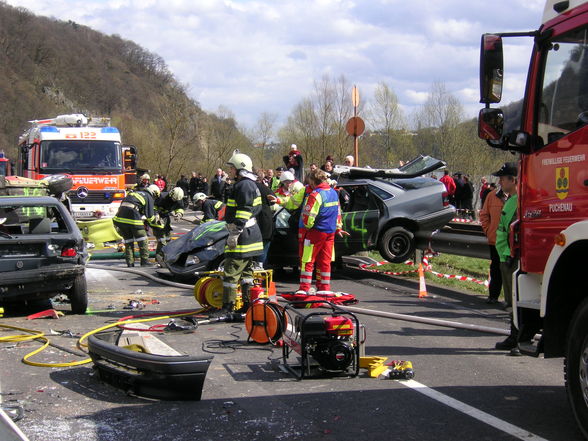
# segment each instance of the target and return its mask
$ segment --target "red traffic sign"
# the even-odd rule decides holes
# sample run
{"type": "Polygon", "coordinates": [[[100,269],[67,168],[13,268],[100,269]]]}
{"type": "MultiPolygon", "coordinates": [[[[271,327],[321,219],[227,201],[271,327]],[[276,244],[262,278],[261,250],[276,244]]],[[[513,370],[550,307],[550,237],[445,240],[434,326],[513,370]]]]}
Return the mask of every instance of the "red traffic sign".
{"type": "Polygon", "coordinates": [[[347,133],[351,136],[355,136],[356,137],[362,135],[365,130],[365,124],[363,120],[358,116],[354,116],[347,121],[346,128],[347,133]]]}

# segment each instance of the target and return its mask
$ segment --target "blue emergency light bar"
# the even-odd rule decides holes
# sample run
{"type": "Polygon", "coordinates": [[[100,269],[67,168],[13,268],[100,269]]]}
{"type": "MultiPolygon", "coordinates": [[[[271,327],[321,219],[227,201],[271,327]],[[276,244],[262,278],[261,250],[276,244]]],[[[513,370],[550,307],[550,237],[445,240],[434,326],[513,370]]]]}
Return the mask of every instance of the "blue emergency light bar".
{"type": "Polygon", "coordinates": [[[46,132],[59,133],[59,129],[57,127],[51,126],[44,126],[40,128],[40,132],[46,132]]]}
{"type": "Polygon", "coordinates": [[[119,130],[115,127],[104,127],[101,129],[101,133],[119,133],[119,130]]]}

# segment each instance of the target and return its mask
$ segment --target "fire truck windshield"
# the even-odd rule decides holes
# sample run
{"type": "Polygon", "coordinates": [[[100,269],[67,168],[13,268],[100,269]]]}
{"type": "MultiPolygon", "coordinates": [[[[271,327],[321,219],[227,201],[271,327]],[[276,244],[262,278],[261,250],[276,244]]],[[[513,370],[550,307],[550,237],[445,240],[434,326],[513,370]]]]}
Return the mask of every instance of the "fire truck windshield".
{"type": "Polygon", "coordinates": [[[121,147],[118,142],[110,141],[61,140],[41,141],[40,168],[40,173],[52,174],[64,172],[73,174],[82,172],[86,174],[117,173],[122,173],[123,168],[122,164],[121,147]]]}
{"type": "Polygon", "coordinates": [[[538,107],[538,135],[548,144],[585,125],[588,120],[588,47],[586,43],[588,36],[588,31],[585,27],[559,37],[553,40],[546,49],[546,54],[540,105],[538,107]]]}

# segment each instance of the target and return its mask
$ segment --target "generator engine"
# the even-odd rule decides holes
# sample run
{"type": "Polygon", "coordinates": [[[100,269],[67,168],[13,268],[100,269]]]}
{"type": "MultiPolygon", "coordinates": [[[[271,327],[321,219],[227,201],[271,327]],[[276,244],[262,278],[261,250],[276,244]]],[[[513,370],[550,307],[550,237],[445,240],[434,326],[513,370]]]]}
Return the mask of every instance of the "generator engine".
{"type": "Polygon", "coordinates": [[[342,316],[330,316],[314,315],[305,320],[300,321],[300,331],[305,337],[306,348],[308,352],[318,363],[322,368],[328,371],[344,371],[352,364],[354,357],[353,332],[353,324],[350,318],[342,316]]]}
{"type": "Polygon", "coordinates": [[[342,374],[356,376],[359,370],[359,334],[360,324],[355,315],[329,302],[322,302],[323,307],[331,311],[321,311],[314,309],[308,314],[308,309],[302,310],[287,305],[284,310],[288,317],[291,324],[283,335],[284,344],[283,349],[283,359],[285,367],[292,373],[301,379],[305,376],[311,376],[313,371],[317,372],[317,365],[321,374],[342,374]],[[288,359],[292,350],[300,355],[300,366],[292,366],[288,364],[288,359]]]}

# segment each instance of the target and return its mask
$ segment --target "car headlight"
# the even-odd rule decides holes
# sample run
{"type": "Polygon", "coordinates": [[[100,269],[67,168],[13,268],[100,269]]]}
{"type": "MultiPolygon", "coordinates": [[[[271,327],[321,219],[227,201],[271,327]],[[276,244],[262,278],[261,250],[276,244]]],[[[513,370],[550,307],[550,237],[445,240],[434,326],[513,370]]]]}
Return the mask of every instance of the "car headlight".
{"type": "Polygon", "coordinates": [[[186,260],[186,265],[194,265],[200,263],[200,259],[195,255],[189,255],[186,260]]]}

